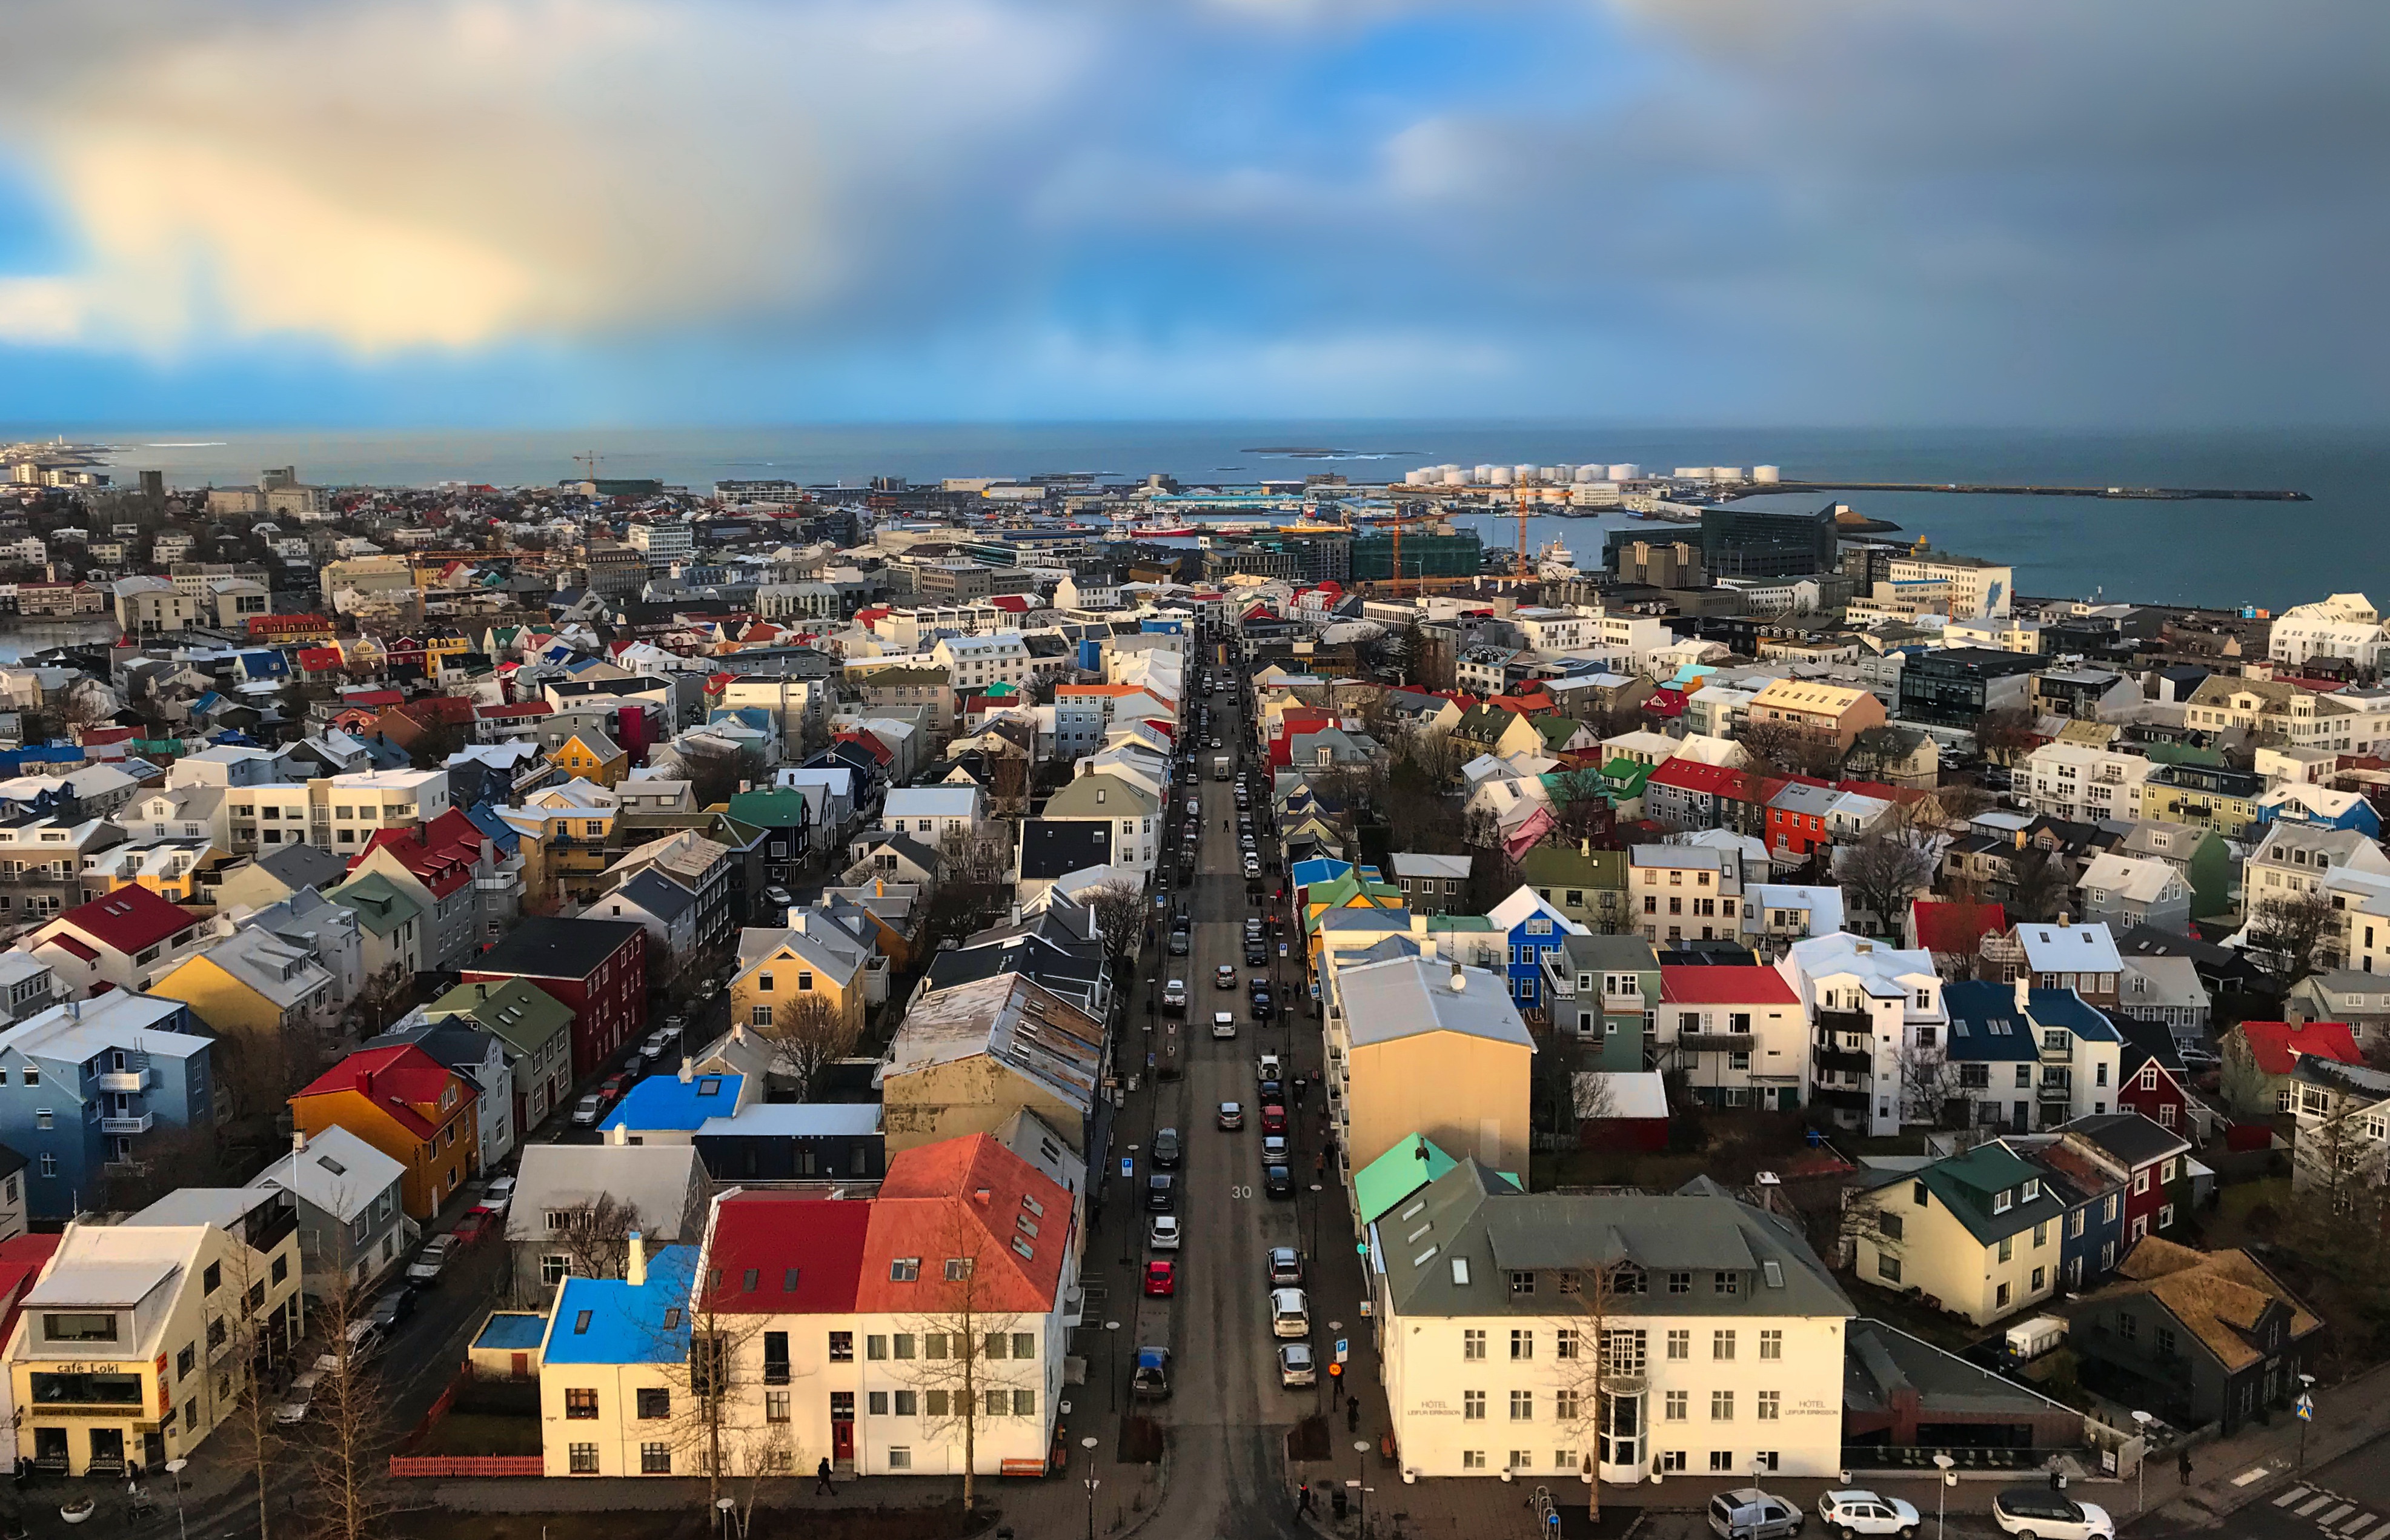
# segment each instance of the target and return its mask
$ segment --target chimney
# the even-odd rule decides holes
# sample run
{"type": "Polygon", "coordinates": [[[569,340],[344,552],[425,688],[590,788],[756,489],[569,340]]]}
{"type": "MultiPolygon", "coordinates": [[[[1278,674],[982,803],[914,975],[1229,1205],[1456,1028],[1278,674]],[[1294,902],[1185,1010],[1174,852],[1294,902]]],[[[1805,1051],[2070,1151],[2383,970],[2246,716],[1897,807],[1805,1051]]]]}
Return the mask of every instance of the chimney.
{"type": "Polygon", "coordinates": [[[643,1286],[647,1277],[647,1260],[643,1235],[635,1229],[628,1235],[624,1275],[626,1283],[635,1288],[643,1286]]]}
{"type": "Polygon", "coordinates": [[[982,1187],[975,1189],[973,1196],[975,1201],[983,1208],[990,1206],[992,1199],[992,1193],[990,1188],[982,1187]]]}
{"type": "Polygon", "coordinates": [[[2056,923],[2059,929],[2063,930],[2067,929],[2070,923],[2070,915],[2066,912],[2062,911],[2058,914],[2056,923]]]}
{"type": "Polygon", "coordinates": [[[678,1071],[678,1079],[683,1084],[690,1083],[693,1076],[693,1070],[690,1059],[684,1053],[678,1071]]]}
{"type": "Polygon", "coordinates": [[[1451,992],[1457,995],[1465,992],[1465,974],[1461,966],[1456,959],[1450,971],[1449,982],[1451,992]]]}
{"type": "Polygon", "coordinates": [[[476,987],[478,999],[485,1001],[488,997],[488,985],[484,982],[477,982],[476,987]]]}
{"type": "Polygon", "coordinates": [[[2286,1004],[2283,1012],[2283,1019],[2286,1024],[2294,1030],[2302,1028],[2306,1022],[2306,1014],[2303,1006],[2296,1004],[2286,1004]]]}
{"type": "Polygon", "coordinates": [[[304,1130],[295,1129],[292,1136],[292,1149],[294,1153],[303,1153],[308,1144],[308,1135],[304,1130]]]}
{"type": "Polygon", "coordinates": [[[2022,971],[2015,980],[2013,985],[2013,999],[2015,1008],[2021,1012],[2028,1011],[2029,1007],[2029,976],[2022,971]]]}

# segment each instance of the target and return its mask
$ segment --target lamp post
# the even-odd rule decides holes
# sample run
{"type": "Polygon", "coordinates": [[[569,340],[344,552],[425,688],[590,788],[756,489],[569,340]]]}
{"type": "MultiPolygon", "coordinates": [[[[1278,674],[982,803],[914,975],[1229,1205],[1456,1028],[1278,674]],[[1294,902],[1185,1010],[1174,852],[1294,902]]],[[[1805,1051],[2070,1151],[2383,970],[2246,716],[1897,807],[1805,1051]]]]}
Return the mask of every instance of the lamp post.
{"type": "Polygon", "coordinates": [[[177,1458],[167,1462],[165,1469],[173,1476],[177,1504],[178,1535],[183,1536],[183,1540],[187,1540],[187,1536],[180,1480],[180,1475],[189,1463],[186,1458],[177,1458]]]}
{"type": "Polygon", "coordinates": [[[1111,1409],[1115,1414],[1118,1410],[1118,1386],[1115,1364],[1117,1334],[1122,1325],[1118,1320],[1105,1322],[1107,1351],[1107,1381],[1111,1409]]]}
{"type": "Polygon", "coordinates": [[[1086,1531],[1087,1540],[1095,1540],[1094,1501],[1096,1494],[1101,1483],[1099,1478],[1087,1477],[1084,1482],[1087,1495],[1086,1500],[1086,1531]]]}
{"type": "Polygon", "coordinates": [[[714,1506],[718,1511],[717,1526],[726,1532],[741,1533],[737,1523],[736,1499],[728,1496],[717,1498],[714,1506]]]}
{"type": "Polygon", "coordinates": [[[2150,1412],[2136,1409],[2132,1414],[2142,1446],[2136,1463],[2137,1491],[2137,1514],[2145,1510],[2145,1468],[2150,1447],[2148,1428],[2153,1419],[2150,1412]]]}
{"type": "Polygon", "coordinates": [[[1940,1481],[1937,1486],[1937,1540],[1943,1540],[1947,1510],[1947,1491],[1956,1481],[1954,1472],[1955,1459],[1947,1453],[1935,1453],[1932,1461],[1940,1472],[1940,1481]]]}
{"type": "Polygon", "coordinates": [[[1354,1482],[1350,1484],[1358,1490],[1359,1497],[1358,1522],[1361,1540],[1366,1540],[1368,1534],[1367,1508],[1367,1497],[1370,1489],[1365,1484],[1367,1472],[1366,1460],[1370,1445],[1368,1440],[1355,1440],[1353,1446],[1359,1457],[1356,1462],[1362,1479],[1354,1482]]]}
{"type": "Polygon", "coordinates": [[[2305,1448],[2308,1425],[2312,1418],[2312,1404],[2309,1398],[2315,1377],[2311,1374],[2303,1373],[2298,1376],[2301,1391],[2301,1414],[2298,1418],[2300,1433],[2296,1474],[2303,1477],[2304,1470],[2305,1448]]]}

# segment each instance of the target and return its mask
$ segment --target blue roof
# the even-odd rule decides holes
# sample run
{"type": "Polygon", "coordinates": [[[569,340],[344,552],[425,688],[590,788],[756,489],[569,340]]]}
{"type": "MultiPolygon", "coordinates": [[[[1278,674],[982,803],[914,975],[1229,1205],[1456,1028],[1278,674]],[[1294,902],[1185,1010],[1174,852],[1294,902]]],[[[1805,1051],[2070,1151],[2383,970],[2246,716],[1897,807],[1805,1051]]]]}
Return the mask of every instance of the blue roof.
{"type": "Polygon", "coordinates": [[[1331,880],[1353,871],[1352,864],[1339,860],[1319,858],[1296,862],[1291,870],[1291,882],[1297,888],[1331,880]]]}
{"type": "Polygon", "coordinates": [[[660,1363],[682,1363],[687,1361],[690,1333],[687,1312],[697,1258],[695,1246],[663,1248],[648,1260],[646,1282],[636,1287],[623,1280],[568,1278],[559,1290],[542,1361],[550,1365],[660,1363]]]}
{"type": "Polygon", "coordinates": [[[493,840],[500,855],[512,855],[520,846],[520,835],[500,816],[490,803],[482,802],[464,810],[467,817],[480,831],[493,840]]]}
{"type": "Polygon", "coordinates": [[[526,1312],[494,1312],[472,1344],[473,1348],[498,1351],[528,1351],[538,1348],[546,1331],[546,1316],[526,1312]]]}
{"type": "Polygon", "coordinates": [[[737,1104],[743,1076],[736,1073],[697,1074],[685,1083],[675,1074],[654,1074],[638,1081],[600,1125],[602,1131],[621,1126],[630,1131],[675,1130],[693,1133],[710,1118],[729,1116],[737,1104]]]}
{"type": "Polygon", "coordinates": [[[1951,1020],[1947,1057],[1956,1061],[2035,1061],[2039,1056],[2033,1023],[2015,1008],[2012,986],[1974,981],[1960,981],[1946,984],[1942,995],[1951,1020]]]}
{"type": "Polygon", "coordinates": [[[2065,1027],[2084,1041],[2122,1043],[2122,1034],[2113,1021],[2103,1013],[2083,1000],[2075,990],[2033,988],[2028,991],[2029,1007],[2036,1023],[2047,1027],[2065,1027]]]}

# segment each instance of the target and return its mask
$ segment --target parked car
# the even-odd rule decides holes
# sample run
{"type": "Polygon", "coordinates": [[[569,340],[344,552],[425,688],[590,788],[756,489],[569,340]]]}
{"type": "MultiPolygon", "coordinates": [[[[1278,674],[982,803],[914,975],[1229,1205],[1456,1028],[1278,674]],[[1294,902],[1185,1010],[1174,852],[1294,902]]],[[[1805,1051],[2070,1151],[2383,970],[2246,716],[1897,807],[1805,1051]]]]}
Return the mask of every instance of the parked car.
{"type": "Polygon", "coordinates": [[[1231,1012],[1220,1011],[1214,1014],[1212,1028],[1212,1034],[1214,1039],[1233,1039],[1237,1034],[1236,1021],[1231,1012]]]}
{"type": "MultiPolygon", "coordinates": [[[[359,1367],[371,1361],[379,1352],[385,1341],[385,1330],[369,1317],[362,1317],[350,1322],[343,1331],[350,1363],[359,1367]]],[[[318,1355],[313,1367],[323,1373],[336,1373],[341,1369],[341,1359],[338,1354],[328,1351],[318,1355]]]]}
{"type": "Polygon", "coordinates": [[[1176,1181],[1172,1174],[1157,1173],[1149,1175],[1146,1191],[1146,1206],[1150,1213],[1168,1213],[1175,1211],[1176,1192],[1176,1181]]]}
{"type": "Polygon", "coordinates": [[[512,1197],[516,1185],[516,1178],[509,1174],[492,1178],[485,1188],[481,1200],[481,1204],[502,1217],[510,1206],[512,1197]]]}
{"type": "Polygon", "coordinates": [[[443,1268],[461,1246],[453,1234],[436,1236],[430,1239],[405,1270],[408,1281],[427,1285],[436,1284],[443,1268]]]}
{"type": "Polygon", "coordinates": [[[1310,1333],[1307,1297],[1300,1288],[1279,1288],[1270,1292],[1272,1335],[1281,1339],[1307,1339],[1310,1333]]]}
{"type": "Polygon", "coordinates": [[[1168,955],[1175,956],[1189,956],[1191,948],[1191,938],[1187,930],[1174,930],[1170,936],[1167,948],[1168,955]]]}
{"type": "Polygon", "coordinates": [[[1172,1354],[1168,1348],[1157,1345],[1146,1345],[1138,1347],[1132,1379],[1132,1396],[1137,1399],[1167,1399],[1171,1393],[1170,1372],[1172,1354]]]}
{"type": "Polygon", "coordinates": [[[1256,1081],[1265,1083],[1283,1080],[1283,1067],[1280,1056],[1271,1053],[1261,1053],[1256,1059],[1256,1081]]]}
{"type": "Polygon", "coordinates": [[[1244,923],[1244,936],[1249,941],[1261,939],[1263,928],[1263,920],[1258,917],[1248,917],[1244,923]]]}
{"type": "Polygon", "coordinates": [[[794,904],[793,897],[787,889],[775,885],[764,889],[764,898],[768,905],[784,910],[794,904]]]}
{"type": "Polygon", "coordinates": [[[1915,1534],[1919,1521],[1919,1510],[1905,1501],[1884,1497],[1871,1491],[1857,1489],[1829,1490],[1818,1500],[1818,1515],[1827,1528],[1845,1540],[1860,1535],[1898,1535],[1905,1540],[1915,1534]]]}
{"type": "Polygon", "coordinates": [[[1224,1101],[1218,1104],[1216,1118],[1217,1126],[1223,1130],[1236,1130],[1243,1128],[1244,1115],[1241,1104],[1234,1101],[1224,1101]]]}
{"type": "Polygon", "coordinates": [[[373,1322],[386,1335],[413,1314],[418,1301],[418,1290],[411,1284],[401,1282],[377,1297],[367,1311],[366,1318],[373,1322]]]}
{"type": "Polygon", "coordinates": [[[1250,940],[1245,945],[1243,955],[1245,966],[1250,969],[1266,968],[1269,959],[1266,949],[1263,943],[1250,940]]]}
{"type": "Polygon", "coordinates": [[[1284,1105],[1272,1103],[1263,1105],[1260,1115],[1261,1119],[1260,1126],[1265,1135],[1284,1136],[1288,1130],[1288,1119],[1284,1105]]]}
{"type": "Polygon", "coordinates": [[[1273,1288],[1299,1286],[1303,1281],[1303,1267],[1300,1251],[1291,1247],[1276,1247],[1266,1253],[1266,1269],[1268,1281],[1273,1288]]]}
{"type": "Polygon", "coordinates": [[[2097,1505],[2075,1502],[2062,1493],[2042,1486],[2021,1486],[2003,1489],[1994,1499],[1993,1517],[2001,1530],[2023,1540],[2114,1540],[2114,1526],[2109,1514],[2097,1505]]]}
{"type": "Polygon", "coordinates": [[[609,1106],[619,1100],[632,1084],[632,1076],[619,1072],[608,1077],[600,1085],[598,1093],[609,1106]]]}
{"type": "Polygon", "coordinates": [[[1317,1373],[1309,1342],[1288,1342],[1278,1348],[1278,1360],[1281,1386],[1288,1388],[1310,1387],[1317,1385],[1317,1373]]]}
{"type": "Polygon", "coordinates": [[[1150,1219],[1149,1245],[1151,1249],[1159,1251],[1177,1251],[1182,1247],[1183,1235],[1178,1219],[1175,1215],[1156,1214],[1150,1219]]]}
{"type": "Polygon", "coordinates": [[[1753,1487],[1728,1491],[1713,1498],[1707,1510],[1710,1529],[1723,1540],[1768,1540],[1799,1534],[1805,1518],[1800,1508],[1790,1501],[1753,1487]]]}
{"type": "Polygon", "coordinates": [[[1254,991],[1250,999],[1250,1009],[1252,1017],[1256,1022],[1266,1022],[1271,1020],[1274,1014],[1274,1004],[1271,995],[1266,990],[1254,991]]]}
{"type": "Polygon", "coordinates": [[[459,1248],[470,1246],[498,1232],[502,1227],[499,1216],[485,1207],[477,1204],[462,1216],[452,1234],[459,1248]]]}
{"type": "Polygon", "coordinates": [[[1163,1127],[1156,1131],[1151,1147],[1152,1163],[1158,1167],[1176,1168],[1180,1164],[1183,1149],[1179,1135],[1176,1127],[1163,1127]]]}
{"type": "Polygon", "coordinates": [[[1187,985],[1183,980],[1174,978],[1167,982],[1163,991],[1162,1003],[1165,1008],[1184,1009],[1188,1002],[1187,985]]]}
{"type": "Polygon", "coordinates": [[[313,1396],[323,1377],[322,1370],[309,1369],[296,1376],[286,1392],[284,1399],[274,1407],[273,1418],[276,1423],[289,1425],[302,1421],[311,1408],[313,1396]]]}
{"type": "Polygon", "coordinates": [[[582,1096],[576,1102],[570,1120],[574,1126],[594,1126],[604,1111],[606,1100],[600,1094],[593,1092],[582,1096]]]}
{"type": "Polygon", "coordinates": [[[1223,964],[1218,966],[1215,971],[1215,988],[1223,990],[1234,990],[1238,983],[1237,970],[1232,965],[1223,964]]]}
{"type": "Polygon", "coordinates": [[[659,1029],[649,1033],[643,1041],[639,1052],[650,1063],[661,1062],[674,1034],[659,1029]]]}
{"type": "Polygon", "coordinates": [[[1143,1292],[1147,1297],[1166,1298],[1175,1296],[1176,1276],[1175,1263],[1167,1260],[1155,1260],[1147,1264],[1143,1283],[1143,1292]]]}
{"type": "Polygon", "coordinates": [[[1291,1171],[1285,1165],[1275,1165],[1265,1168],[1265,1186],[1267,1196],[1272,1199],[1290,1199],[1293,1196],[1294,1190],[1291,1171]]]}
{"type": "Polygon", "coordinates": [[[1291,1165],[1287,1138],[1283,1134],[1265,1134],[1262,1142],[1262,1158],[1266,1165],[1291,1165]]]}

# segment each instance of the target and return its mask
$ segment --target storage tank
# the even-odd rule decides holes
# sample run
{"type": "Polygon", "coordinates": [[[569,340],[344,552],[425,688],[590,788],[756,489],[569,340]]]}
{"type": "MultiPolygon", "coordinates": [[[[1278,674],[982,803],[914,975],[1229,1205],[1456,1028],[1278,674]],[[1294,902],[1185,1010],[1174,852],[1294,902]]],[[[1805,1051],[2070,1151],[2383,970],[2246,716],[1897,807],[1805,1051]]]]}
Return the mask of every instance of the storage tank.
{"type": "Polygon", "coordinates": [[[1673,470],[1673,479],[1682,481],[1703,481],[1708,479],[1710,467],[1683,467],[1679,466],[1673,470]]]}
{"type": "Polygon", "coordinates": [[[1641,472],[1639,465],[1631,463],[1612,463],[1606,467],[1607,474],[1603,479],[1614,481],[1627,481],[1640,479],[1641,472]]]}
{"type": "Polygon", "coordinates": [[[1405,479],[1406,484],[1411,486],[1423,486],[1429,484],[1431,472],[1424,469],[1413,469],[1406,472],[1405,479]]]}
{"type": "Polygon", "coordinates": [[[1759,483],[1775,483],[1780,481],[1780,468],[1773,465],[1760,465],[1753,468],[1751,480],[1759,483]]]}
{"type": "Polygon", "coordinates": [[[1713,467],[1710,474],[1712,480],[1726,482],[1741,481],[1743,478],[1741,467],[1713,467]]]}
{"type": "Polygon", "coordinates": [[[1469,481],[1469,473],[1456,467],[1444,468],[1443,478],[1445,485],[1456,487],[1468,485],[1469,481]]]}
{"type": "Polygon", "coordinates": [[[1579,468],[1572,464],[1563,464],[1546,468],[1543,473],[1546,481],[1557,484],[1566,484],[1573,482],[1579,468]]]}
{"type": "Polygon", "coordinates": [[[1531,464],[1513,467],[1515,481],[1522,485],[1533,482],[1539,479],[1540,474],[1539,468],[1531,464]]]}
{"type": "Polygon", "coordinates": [[[1514,479],[1513,468],[1497,466],[1489,468],[1489,483],[1496,486],[1509,486],[1513,484],[1514,479]]]}
{"type": "Polygon", "coordinates": [[[1475,484],[1491,484],[1496,468],[1489,464],[1480,464],[1473,468],[1471,481],[1475,484]]]}

